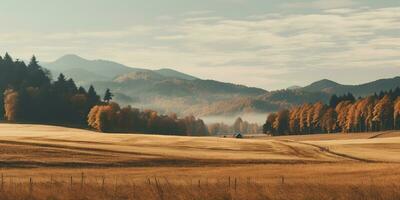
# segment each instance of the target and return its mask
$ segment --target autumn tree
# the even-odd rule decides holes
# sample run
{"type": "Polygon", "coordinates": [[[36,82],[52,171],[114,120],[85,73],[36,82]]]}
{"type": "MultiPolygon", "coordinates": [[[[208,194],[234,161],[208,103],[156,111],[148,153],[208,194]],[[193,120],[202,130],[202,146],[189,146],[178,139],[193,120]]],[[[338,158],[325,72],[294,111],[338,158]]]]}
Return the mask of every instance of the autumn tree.
{"type": "Polygon", "coordinates": [[[272,126],[276,131],[278,135],[282,135],[290,133],[289,132],[289,110],[285,109],[283,109],[277,113],[277,116],[272,126]]]}
{"type": "Polygon", "coordinates": [[[5,91],[4,96],[4,101],[5,115],[5,119],[9,121],[14,122],[18,120],[19,115],[19,111],[20,111],[18,107],[19,101],[19,94],[15,91],[11,89],[9,89],[5,91]]]}
{"type": "Polygon", "coordinates": [[[243,121],[241,117],[238,117],[235,121],[233,125],[233,128],[234,132],[238,132],[243,133],[242,130],[243,132],[243,121]]]}
{"type": "Polygon", "coordinates": [[[321,124],[322,118],[324,115],[328,107],[321,102],[318,102],[313,105],[313,110],[311,122],[313,128],[313,132],[316,133],[322,132],[321,131],[321,124]]]}
{"type": "Polygon", "coordinates": [[[394,128],[396,129],[400,129],[400,97],[398,97],[394,105],[394,128]]]}
{"type": "Polygon", "coordinates": [[[275,113],[270,113],[267,118],[266,122],[263,126],[263,132],[264,134],[268,134],[275,135],[276,131],[273,126],[274,123],[277,117],[277,114],[275,113]]]}
{"type": "Polygon", "coordinates": [[[400,88],[396,88],[395,90],[383,91],[377,94],[362,98],[355,99],[351,92],[341,96],[332,95],[328,106],[321,102],[311,104],[307,103],[293,108],[287,111],[283,110],[276,114],[271,115],[271,119],[267,120],[263,127],[264,133],[273,131],[273,135],[288,134],[334,133],[335,132],[357,132],[387,130],[395,128],[400,130],[400,88]],[[281,122],[286,123],[285,118],[288,118],[288,130],[285,129],[281,122]]]}
{"type": "Polygon", "coordinates": [[[336,106],[335,110],[337,114],[337,123],[339,131],[343,131],[342,132],[346,131],[346,129],[347,115],[349,110],[352,105],[351,101],[342,101],[336,106]]]}
{"type": "Polygon", "coordinates": [[[290,110],[289,123],[289,127],[290,133],[292,133],[296,134],[300,133],[300,107],[295,107],[290,110]]]}
{"type": "Polygon", "coordinates": [[[393,103],[390,96],[386,94],[383,98],[378,101],[374,108],[373,115],[374,115],[373,122],[375,122],[377,126],[377,130],[388,130],[393,128],[393,124],[394,108],[393,103]]]}
{"type": "Polygon", "coordinates": [[[308,120],[311,112],[312,107],[309,103],[302,105],[299,112],[300,112],[299,117],[300,117],[299,121],[300,127],[300,132],[303,133],[310,133],[310,128],[308,124],[308,120]]]}
{"type": "Polygon", "coordinates": [[[326,133],[331,133],[336,132],[337,128],[336,119],[337,121],[337,113],[336,113],[334,108],[330,107],[325,111],[321,119],[320,125],[321,123],[321,130],[326,133]]]}

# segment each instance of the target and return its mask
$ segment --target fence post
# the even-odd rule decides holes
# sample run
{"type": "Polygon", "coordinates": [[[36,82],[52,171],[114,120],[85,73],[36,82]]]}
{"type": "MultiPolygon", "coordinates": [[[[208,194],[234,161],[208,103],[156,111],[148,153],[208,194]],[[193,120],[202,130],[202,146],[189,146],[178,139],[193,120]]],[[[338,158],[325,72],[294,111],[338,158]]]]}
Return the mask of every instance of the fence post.
{"type": "Polygon", "coordinates": [[[151,182],[150,178],[147,178],[148,184],[151,185],[151,182]]]}
{"type": "Polygon", "coordinates": [[[228,182],[229,182],[228,184],[229,190],[231,187],[231,177],[229,175],[228,182]]]}
{"type": "Polygon", "coordinates": [[[237,186],[237,178],[235,176],[234,184],[234,188],[236,194],[237,186]]]}
{"type": "Polygon", "coordinates": [[[4,186],[4,176],[2,172],[1,177],[1,189],[3,192],[4,186]]]}
{"type": "Polygon", "coordinates": [[[29,183],[30,186],[29,187],[30,197],[32,195],[33,189],[33,181],[31,177],[30,176],[29,183]]]}
{"type": "Polygon", "coordinates": [[[73,179],[71,175],[70,177],[70,187],[71,191],[73,187],[73,179]]]}
{"type": "Polygon", "coordinates": [[[104,192],[105,182],[105,178],[106,177],[102,176],[102,189],[104,192]]]}
{"type": "Polygon", "coordinates": [[[284,184],[285,183],[285,179],[283,175],[281,178],[281,183],[284,184]]]}
{"type": "Polygon", "coordinates": [[[81,176],[81,189],[83,189],[84,183],[84,174],[82,171],[81,176]]]}

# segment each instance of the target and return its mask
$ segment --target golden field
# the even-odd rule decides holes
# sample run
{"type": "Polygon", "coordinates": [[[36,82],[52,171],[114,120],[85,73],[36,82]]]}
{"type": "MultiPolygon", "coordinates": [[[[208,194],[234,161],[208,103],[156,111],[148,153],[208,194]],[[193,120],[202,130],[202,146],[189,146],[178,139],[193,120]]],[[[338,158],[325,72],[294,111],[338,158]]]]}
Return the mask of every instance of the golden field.
{"type": "Polygon", "coordinates": [[[400,134],[395,132],[298,136],[268,137],[258,137],[246,139],[207,137],[188,137],[148,135],[106,134],[77,129],[52,126],[13,124],[0,124],[0,186],[0,199],[400,199],[400,134]]]}

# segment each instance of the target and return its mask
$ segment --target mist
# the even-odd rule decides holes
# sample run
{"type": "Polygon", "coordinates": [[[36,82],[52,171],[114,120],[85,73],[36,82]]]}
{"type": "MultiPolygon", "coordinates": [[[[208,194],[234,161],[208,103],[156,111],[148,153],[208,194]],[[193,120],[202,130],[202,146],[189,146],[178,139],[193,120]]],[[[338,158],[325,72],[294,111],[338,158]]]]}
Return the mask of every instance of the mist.
{"type": "Polygon", "coordinates": [[[240,117],[245,121],[247,121],[250,123],[256,123],[259,125],[263,125],[269,113],[244,113],[246,114],[241,114],[229,116],[210,116],[200,117],[206,124],[219,123],[221,122],[226,124],[228,125],[232,125],[237,118],[240,117]]]}

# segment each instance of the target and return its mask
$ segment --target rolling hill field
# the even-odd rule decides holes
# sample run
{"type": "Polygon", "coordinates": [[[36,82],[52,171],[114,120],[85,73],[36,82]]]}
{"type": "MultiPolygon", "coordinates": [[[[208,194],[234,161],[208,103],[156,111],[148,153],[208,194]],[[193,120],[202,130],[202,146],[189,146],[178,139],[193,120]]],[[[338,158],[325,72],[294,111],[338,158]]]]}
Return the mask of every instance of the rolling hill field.
{"type": "Polygon", "coordinates": [[[16,124],[0,124],[0,187],[9,191],[0,195],[1,199],[23,199],[32,195],[36,199],[88,199],[247,199],[298,199],[322,199],[333,195],[340,199],[395,199],[400,196],[399,190],[400,170],[400,134],[395,132],[301,136],[265,137],[242,139],[207,137],[188,137],[143,135],[105,134],[84,130],[52,126],[16,124]]]}

